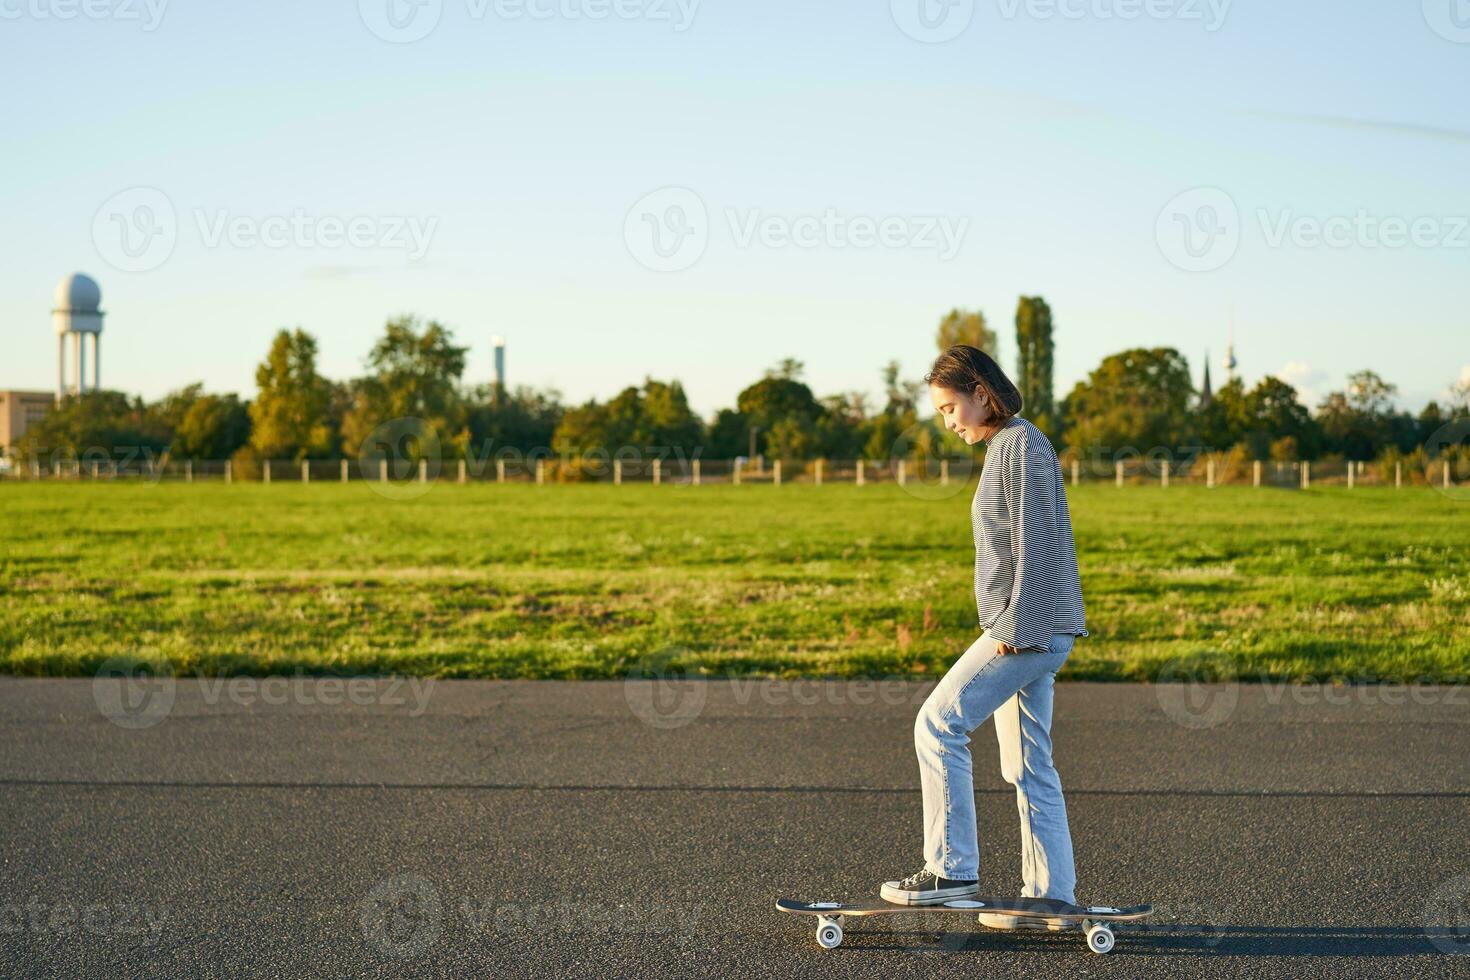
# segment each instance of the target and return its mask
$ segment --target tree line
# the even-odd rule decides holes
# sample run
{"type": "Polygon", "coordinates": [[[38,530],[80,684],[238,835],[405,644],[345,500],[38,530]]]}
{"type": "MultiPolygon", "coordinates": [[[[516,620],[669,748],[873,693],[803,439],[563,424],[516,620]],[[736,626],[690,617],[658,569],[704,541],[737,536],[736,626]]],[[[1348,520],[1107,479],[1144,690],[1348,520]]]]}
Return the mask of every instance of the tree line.
{"type": "MultiPolygon", "coordinates": [[[[500,449],[570,457],[631,451],[720,459],[756,454],[785,459],[876,459],[958,457],[970,450],[930,414],[924,383],[902,379],[896,360],[882,367],[883,404],[856,390],[818,397],[802,379],[803,364],[788,357],[776,364],[707,421],[692,410],[681,382],[648,377],[607,400],[566,406],[558,390],[463,383],[467,348],[455,344],[452,331],[437,321],[402,316],[391,319],[369,353],[364,376],[337,382],[317,370],[318,342],[301,328],[278,331],[256,373],[257,396],[249,401],[192,384],[151,403],[113,390],[68,396],[18,442],[14,454],[29,459],[145,451],[177,459],[231,459],[246,465],[266,459],[302,460],[353,457],[379,452],[372,435],[391,419],[414,418],[436,433],[443,458],[485,457],[500,449]]],[[[1451,418],[1470,414],[1470,382],[1457,383],[1445,407],[1431,401],[1416,416],[1392,408],[1396,387],[1371,370],[1357,371],[1313,413],[1300,403],[1293,385],[1271,376],[1249,389],[1234,378],[1205,400],[1194,386],[1187,358],[1174,348],[1136,348],[1109,355],[1061,400],[1053,394],[1054,332],[1050,307],[1042,297],[1020,297],[1015,316],[1015,360],[1011,374],[1024,396],[1023,414],[1049,436],[1062,453],[1105,460],[1128,454],[1227,451],[1242,459],[1311,460],[1336,455],[1357,460],[1424,451],[1424,443],[1451,418]]],[[[953,309],[941,318],[933,340],[938,351],[960,342],[981,348],[1000,360],[999,338],[980,311],[953,309]]],[[[412,455],[416,447],[392,447],[412,455]]]]}

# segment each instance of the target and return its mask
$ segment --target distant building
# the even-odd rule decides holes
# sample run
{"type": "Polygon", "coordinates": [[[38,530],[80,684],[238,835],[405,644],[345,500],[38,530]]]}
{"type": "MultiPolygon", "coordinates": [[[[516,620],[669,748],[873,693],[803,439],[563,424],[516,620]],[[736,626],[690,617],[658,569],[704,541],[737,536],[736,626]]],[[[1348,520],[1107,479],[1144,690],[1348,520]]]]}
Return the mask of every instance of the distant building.
{"type": "Polygon", "coordinates": [[[73,273],[62,280],[56,288],[52,313],[53,328],[58,339],[57,389],[53,392],[0,390],[0,455],[9,456],[26,431],[43,419],[65,395],[99,391],[100,379],[100,343],[104,314],[100,308],[101,291],[94,279],[82,273],[73,273]],[[90,345],[91,353],[89,373],[87,349],[90,345]]]}
{"type": "Polygon", "coordinates": [[[56,395],[51,392],[4,390],[0,392],[0,454],[11,455],[13,448],[30,427],[34,426],[49,413],[54,406],[56,395]]]}

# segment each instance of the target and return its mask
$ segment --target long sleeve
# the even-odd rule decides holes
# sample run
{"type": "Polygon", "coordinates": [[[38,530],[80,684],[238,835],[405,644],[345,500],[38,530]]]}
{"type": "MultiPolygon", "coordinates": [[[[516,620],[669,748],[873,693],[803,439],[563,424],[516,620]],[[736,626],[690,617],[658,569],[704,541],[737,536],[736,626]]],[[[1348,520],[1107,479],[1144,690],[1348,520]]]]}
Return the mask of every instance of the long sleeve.
{"type": "Polygon", "coordinates": [[[1021,426],[997,449],[996,468],[988,481],[982,476],[977,528],[976,593],[981,626],[998,640],[1021,649],[1046,646],[1055,631],[1086,635],[1077,563],[1060,469],[1048,440],[1028,424],[1021,426]]]}

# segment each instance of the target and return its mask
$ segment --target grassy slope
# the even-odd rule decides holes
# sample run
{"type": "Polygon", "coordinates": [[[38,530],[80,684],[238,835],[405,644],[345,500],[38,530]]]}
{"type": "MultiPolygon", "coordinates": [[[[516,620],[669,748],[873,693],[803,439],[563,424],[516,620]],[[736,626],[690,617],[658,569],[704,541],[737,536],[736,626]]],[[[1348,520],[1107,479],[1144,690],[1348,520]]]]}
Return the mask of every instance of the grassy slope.
{"type": "MultiPolygon", "coordinates": [[[[436,486],[417,500],[387,500],[365,485],[54,485],[0,484],[0,671],[22,674],[88,674],[114,655],[167,659],[180,673],[379,672],[492,677],[593,677],[621,675],[648,663],[726,673],[873,675],[939,672],[976,638],[968,487],[941,499],[921,499],[894,486],[436,486]]],[[[1288,491],[1271,489],[1087,485],[1069,490],[1091,637],[1080,641],[1062,675],[1076,679],[1152,679],[1186,662],[1217,676],[1470,679],[1470,506],[1425,488],[1288,491]]]]}

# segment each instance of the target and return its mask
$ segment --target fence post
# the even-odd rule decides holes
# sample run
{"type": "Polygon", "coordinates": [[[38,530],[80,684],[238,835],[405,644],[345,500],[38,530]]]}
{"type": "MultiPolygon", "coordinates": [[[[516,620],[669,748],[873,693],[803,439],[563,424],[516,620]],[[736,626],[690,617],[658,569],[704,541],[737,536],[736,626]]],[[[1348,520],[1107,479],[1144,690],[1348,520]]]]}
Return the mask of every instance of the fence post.
{"type": "Polygon", "coordinates": [[[614,486],[620,486],[622,482],[622,463],[621,459],[614,459],[614,486]]]}
{"type": "Polygon", "coordinates": [[[1347,468],[1347,487],[1352,490],[1355,486],[1354,461],[1349,460],[1347,468]]]}
{"type": "Polygon", "coordinates": [[[497,483],[505,483],[505,462],[503,458],[496,461],[497,483]]]}
{"type": "Polygon", "coordinates": [[[264,461],[263,478],[263,482],[268,485],[271,481],[271,461],[268,459],[264,461]]]}
{"type": "Polygon", "coordinates": [[[1450,459],[1446,456],[1443,460],[1443,487],[1447,489],[1452,486],[1451,476],[1450,459]]]}
{"type": "Polygon", "coordinates": [[[419,483],[427,483],[427,459],[422,457],[419,461],[419,483]]]}
{"type": "Polygon", "coordinates": [[[698,458],[693,461],[693,485],[697,486],[701,485],[701,462],[698,458]]]}
{"type": "Polygon", "coordinates": [[[824,459],[820,458],[816,460],[815,467],[815,482],[817,486],[822,486],[824,459]]]}
{"type": "Polygon", "coordinates": [[[1213,488],[1215,485],[1215,465],[1213,457],[1207,459],[1207,488],[1213,488]]]}
{"type": "Polygon", "coordinates": [[[387,482],[388,478],[387,471],[388,467],[386,459],[380,459],[379,464],[379,482],[387,482]]]}
{"type": "Polygon", "coordinates": [[[1261,484],[1261,472],[1262,468],[1260,460],[1253,460],[1253,486],[1259,488],[1261,484]]]}
{"type": "Polygon", "coordinates": [[[781,463],[781,459],[775,459],[773,467],[773,476],[775,485],[780,486],[782,481],[781,476],[782,476],[781,463]]]}
{"type": "MultiPolygon", "coordinates": [[[[941,486],[947,486],[949,482],[949,460],[946,458],[941,460],[941,486]]],[[[1075,460],[1074,462],[1074,486],[1075,484],[1075,460]]]]}
{"type": "Polygon", "coordinates": [[[897,481],[900,487],[904,486],[906,483],[906,460],[898,460],[897,481]]]}
{"type": "Polygon", "coordinates": [[[861,458],[857,460],[856,469],[856,486],[863,486],[865,481],[864,476],[864,462],[861,458]]]}
{"type": "Polygon", "coordinates": [[[1162,461],[1161,480],[1161,485],[1163,488],[1167,488],[1169,484],[1169,460],[1166,459],[1162,461]]]}
{"type": "Polygon", "coordinates": [[[1402,465],[1401,461],[1395,461],[1395,488],[1400,490],[1402,481],[1401,476],[1402,465]]]}
{"type": "Polygon", "coordinates": [[[188,460],[186,463],[186,482],[191,483],[193,482],[193,460],[188,460]]]}
{"type": "MultiPolygon", "coordinates": [[[[232,460],[226,460],[225,463],[224,474],[226,484],[232,483],[232,460]]],[[[95,479],[97,474],[96,469],[96,464],[94,461],[93,468],[93,475],[95,479]]]]}
{"type": "Polygon", "coordinates": [[[460,458],[458,462],[458,482],[463,485],[467,479],[467,464],[465,458],[460,458]]]}
{"type": "Polygon", "coordinates": [[[309,484],[310,480],[310,460],[302,460],[302,484],[309,484]]]}
{"type": "Polygon", "coordinates": [[[740,485],[741,481],[741,460],[737,457],[733,463],[733,468],[732,475],[733,485],[740,485]]]}
{"type": "Polygon", "coordinates": [[[344,484],[349,482],[349,464],[347,459],[343,458],[340,462],[339,468],[340,472],[340,482],[344,483],[344,484]]]}
{"type": "Polygon", "coordinates": [[[661,485],[661,459],[657,458],[654,460],[653,475],[653,482],[655,486],[661,485]]]}
{"type": "Polygon", "coordinates": [[[536,481],[537,485],[544,485],[544,466],[545,462],[544,458],[538,458],[536,468],[536,481]]]}
{"type": "Polygon", "coordinates": [[[1118,487],[1122,487],[1124,474],[1123,469],[1123,461],[1119,460],[1115,460],[1115,485],[1118,487]]]}
{"type": "Polygon", "coordinates": [[[1071,482],[1074,487],[1079,484],[1079,475],[1080,469],[1079,460],[1074,457],[1071,461],[1071,482]]]}
{"type": "Polygon", "coordinates": [[[1310,485],[1310,461],[1301,461],[1301,489],[1309,489],[1310,485]]]}

